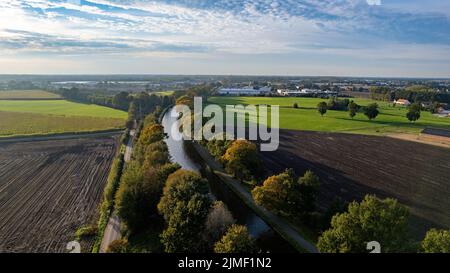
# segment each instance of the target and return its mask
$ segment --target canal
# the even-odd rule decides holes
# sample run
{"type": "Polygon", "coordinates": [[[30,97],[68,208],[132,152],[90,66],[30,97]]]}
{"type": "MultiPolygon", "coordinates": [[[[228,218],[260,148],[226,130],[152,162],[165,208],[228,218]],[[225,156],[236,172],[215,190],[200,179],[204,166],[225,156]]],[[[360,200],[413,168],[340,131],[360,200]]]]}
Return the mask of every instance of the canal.
{"type": "Polygon", "coordinates": [[[250,233],[256,240],[258,246],[263,252],[280,253],[292,253],[296,250],[286,241],[274,231],[258,216],[234,193],[212,173],[208,172],[205,165],[197,154],[195,150],[188,142],[175,140],[181,138],[179,132],[171,132],[172,124],[178,124],[177,112],[175,108],[171,108],[163,117],[162,122],[165,132],[169,137],[165,140],[168,146],[172,161],[181,165],[182,168],[199,173],[204,177],[208,179],[211,198],[224,202],[232,213],[238,224],[245,225],[248,229],[250,233]],[[177,134],[176,136],[171,134],[177,134]]]}

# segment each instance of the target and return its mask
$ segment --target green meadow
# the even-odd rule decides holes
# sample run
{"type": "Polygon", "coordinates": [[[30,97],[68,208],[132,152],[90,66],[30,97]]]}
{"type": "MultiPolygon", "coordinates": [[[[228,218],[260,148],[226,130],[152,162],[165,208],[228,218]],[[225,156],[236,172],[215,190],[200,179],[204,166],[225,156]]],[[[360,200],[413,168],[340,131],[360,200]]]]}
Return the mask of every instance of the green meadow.
{"type": "Polygon", "coordinates": [[[91,104],[76,103],[64,100],[0,100],[0,111],[46,114],[65,116],[81,116],[105,118],[127,119],[127,113],[123,111],[97,105],[91,104]]]}
{"type": "Polygon", "coordinates": [[[102,106],[70,102],[65,100],[36,100],[36,98],[30,98],[30,100],[0,100],[0,137],[5,137],[31,135],[39,135],[78,132],[92,132],[124,128],[127,113],[125,112],[102,106]]]}
{"type": "Polygon", "coordinates": [[[285,129],[313,131],[336,132],[342,132],[362,134],[384,134],[403,133],[418,134],[426,127],[430,127],[450,129],[450,119],[437,117],[428,112],[422,111],[420,120],[414,123],[409,122],[406,117],[407,107],[394,107],[387,102],[375,101],[368,99],[353,99],[358,105],[365,106],[374,102],[378,103],[380,113],[376,119],[371,121],[362,113],[358,113],[354,119],[351,119],[346,111],[328,111],[322,118],[317,110],[317,104],[323,101],[327,102],[327,99],[314,98],[274,97],[213,97],[208,99],[208,103],[217,104],[222,106],[242,104],[243,105],[280,105],[280,128],[285,129]],[[298,103],[299,109],[292,108],[294,103],[298,103]]]}

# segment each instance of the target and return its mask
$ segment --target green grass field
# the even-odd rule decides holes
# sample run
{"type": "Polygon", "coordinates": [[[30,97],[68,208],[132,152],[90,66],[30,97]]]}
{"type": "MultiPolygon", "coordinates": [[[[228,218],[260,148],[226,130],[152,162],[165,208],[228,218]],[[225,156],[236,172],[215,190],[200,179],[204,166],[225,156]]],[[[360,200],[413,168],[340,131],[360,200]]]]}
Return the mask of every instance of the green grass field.
{"type": "Polygon", "coordinates": [[[47,114],[65,116],[82,116],[102,118],[106,118],[127,119],[127,114],[126,112],[106,107],[90,104],[75,103],[64,100],[38,100],[22,101],[2,100],[0,103],[0,111],[30,113],[47,114]]]}
{"type": "Polygon", "coordinates": [[[102,106],[77,103],[61,100],[0,100],[0,137],[52,134],[74,132],[87,132],[100,131],[112,129],[123,128],[128,114],[125,112],[102,106]]]}
{"type": "Polygon", "coordinates": [[[121,119],[101,118],[74,116],[68,117],[48,115],[28,113],[4,112],[0,111],[0,137],[39,135],[55,134],[75,132],[92,132],[113,129],[119,129],[124,127],[124,121],[121,119]]]}
{"type": "Polygon", "coordinates": [[[8,90],[6,91],[0,91],[0,100],[6,100],[11,99],[24,100],[31,99],[29,100],[48,99],[62,99],[59,95],[45,91],[39,90],[8,90]]]}
{"type": "MultiPolygon", "coordinates": [[[[376,101],[380,107],[380,114],[375,120],[369,121],[363,113],[358,113],[354,119],[351,119],[346,111],[328,111],[324,117],[321,117],[316,108],[320,101],[329,101],[325,99],[313,98],[249,97],[213,97],[208,99],[208,103],[212,103],[222,105],[234,105],[238,104],[249,105],[249,104],[260,105],[264,104],[280,106],[280,128],[298,130],[354,133],[363,134],[379,134],[408,133],[417,134],[426,127],[432,127],[450,129],[450,119],[435,117],[431,113],[422,111],[420,120],[415,123],[409,122],[406,117],[407,109],[404,107],[392,107],[386,102],[376,101]],[[299,109],[293,109],[293,103],[298,103],[299,109]]],[[[368,99],[359,99],[354,99],[357,104],[364,106],[375,101],[368,99]]]]}

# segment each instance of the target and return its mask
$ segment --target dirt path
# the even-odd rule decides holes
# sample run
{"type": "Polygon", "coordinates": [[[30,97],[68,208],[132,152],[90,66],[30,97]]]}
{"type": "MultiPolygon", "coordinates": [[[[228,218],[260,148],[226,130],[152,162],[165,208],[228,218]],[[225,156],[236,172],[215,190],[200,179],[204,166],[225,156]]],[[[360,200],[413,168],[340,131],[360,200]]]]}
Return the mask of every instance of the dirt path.
{"type": "MultiPolygon", "coordinates": [[[[99,252],[102,253],[106,253],[109,246],[113,241],[120,239],[121,235],[120,228],[120,219],[114,211],[109,219],[108,224],[105,229],[104,235],[102,241],[99,252]]],[[[124,157],[125,163],[130,162],[133,148],[133,141],[135,134],[135,130],[130,130],[130,136],[125,152],[124,157]]]]}

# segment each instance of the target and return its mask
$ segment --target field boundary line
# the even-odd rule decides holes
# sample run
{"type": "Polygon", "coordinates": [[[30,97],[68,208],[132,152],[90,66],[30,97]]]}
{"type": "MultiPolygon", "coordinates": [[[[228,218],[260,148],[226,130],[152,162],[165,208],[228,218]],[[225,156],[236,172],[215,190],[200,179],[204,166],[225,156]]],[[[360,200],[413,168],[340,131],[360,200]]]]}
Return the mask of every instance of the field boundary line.
{"type": "Polygon", "coordinates": [[[86,132],[71,132],[55,134],[41,135],[27,135],[8,137],[0,137],[0,143],[28,142],[40,141],[55,140],[61,140],[79,138],[84,138],[104,136],[120,134],[125,130],[122,129],[111,129],[107,130],[96,131],[86,132]]]}

